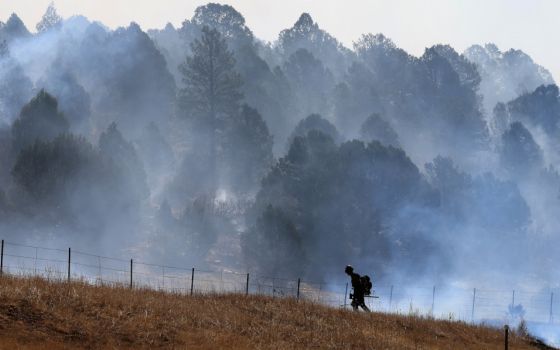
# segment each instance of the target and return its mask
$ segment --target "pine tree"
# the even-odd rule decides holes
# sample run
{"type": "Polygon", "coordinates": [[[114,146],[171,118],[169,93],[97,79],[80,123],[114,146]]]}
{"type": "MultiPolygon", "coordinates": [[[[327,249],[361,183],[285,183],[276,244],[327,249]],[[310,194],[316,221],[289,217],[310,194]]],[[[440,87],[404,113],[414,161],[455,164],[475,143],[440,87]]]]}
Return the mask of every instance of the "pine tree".
{"type": "Polygon", "coordinates": [[[378,113],[374,113],[368,117],[361,126],[360,133],[362,140],[369,142],[376,140],[382,143],[383,145],[388,146],[400,147],[398,136],[396,132],[389,123],[385,120],[378,113]]]}
{"type": "Polygon", "coordinates": [[[15,153],[28,146],[34,144],[36,140],[45,141],[51,140],[55,138],[59,135],[68,132],[69,128],[69,124],[67,120],[58,108],[58,101],[51,95],[42,89],[32,100],[23,107],[18,118],[14,122],[12,126],[12,146],[15,153]]]}
{"type": "Polygon", "coordinates": [[[524,177],[539,171],[544,167],[543,152],[539,145],[537,144],[530,131],[520,122],[515,122],[509,125],[509,129],[504,132],[501,137],[500,160],[501,165],[515,177],[524,177]]]}
{"type": "Polygon", "coordinates": [[[225,40],[217,30],[203,27],[201,38],[194,41],[191,46],[192,53],[179,68],[183,76],[184,88],[180,91],[179,106],[184,113],[200,127],[208,132],[209,143],[208,148],[210,152],[209,157],[211,164],[210,176],[214,178],[212,186],[215,190],[217,184],[216,175],[217,134],[223,127],[227,119],[235,115],[239,109],[239,103],[243,96],[240,90],[242,82],[240,76],[235,70],[235,59],[233,53],[229,51],[225,40]]]}
{"type": "Polygon", "coordinates": [[[184,87],[180,92],[180,104],[188,114],[196,118],[203,118],[211,125],[215,125],[216,119],[223,115],[231,114],[237,111],[242,95],[240,91],[241,81],[239,74],[234,70],[235,60],[233,53],[229,51],[225,40],[217,30],[203,27],[201,38],[194,41],[191,47],[192,53],[180,67],[183,78],[184,87]]]}
{"type": "Polygon", "coordinates": [[[125,139],[117,127],[117,123],[113,122],[109,126],[100,136],[99,141],[99,147],[101,154],[113,160],[118,167],[128,180],[126,185],[129,189],[129,193],[133,194],[140,200],[146,198],[149,193],[144,167],[136,152],[133,145],[125,139]]]}
{"type": "Polygon", "coordinates": [[[54,2],[51,2],[48,7],[40,22],[36,26],[37,32],[45,32],[53,28],[60,26],[62,19],[58,14],[54,5],[54,2]]]}

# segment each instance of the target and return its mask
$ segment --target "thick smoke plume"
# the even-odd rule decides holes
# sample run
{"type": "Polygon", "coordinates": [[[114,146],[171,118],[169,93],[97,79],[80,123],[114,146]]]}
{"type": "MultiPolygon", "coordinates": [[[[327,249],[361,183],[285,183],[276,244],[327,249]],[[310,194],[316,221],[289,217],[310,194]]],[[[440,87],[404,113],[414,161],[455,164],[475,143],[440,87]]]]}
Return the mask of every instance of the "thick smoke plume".
{"type": "Polygon", "coordinates": [[[271,44],[256,38],[240,13],[230,6],[211,3],[200,7],[180,26],[145,31],[136,24],[114,30],[80,16],[62,19],[51,5],[32,33],[14,13],[0,25],[0,229],[7,239],[61,246],[71,245],[109,254],[129,253],[178,266],[220,266],[278,277],[302,277],[332,283],[345,281],[341,268],[349,262],[372,274],[376,283],[502,286],[538,291],[558,288],[558,238],[560,195],[559,91],[550,74],[519,49],[502,52],[494,44],[474,45],[462,54],[444,43],[428,47],[420,57],[412,56],[382,34],[364,34],[348,49],[304,13],[271,44]]]}

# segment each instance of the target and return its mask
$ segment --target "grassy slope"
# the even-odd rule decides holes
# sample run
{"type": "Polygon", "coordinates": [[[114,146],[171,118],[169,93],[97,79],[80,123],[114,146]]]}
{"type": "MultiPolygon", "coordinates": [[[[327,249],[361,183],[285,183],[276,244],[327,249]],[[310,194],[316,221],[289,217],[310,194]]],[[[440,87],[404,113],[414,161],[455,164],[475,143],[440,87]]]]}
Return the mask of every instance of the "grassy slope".
{"type": "MultiPolygon", "coordinates": [[[[400,316],[375,313],[369,314],[333,309],[305,302],[257,296],[225,295],[213,295],[189,297],[144,290],[131,291],[125,288],[95,287],[77,282],[71,284],[48,282],[39,278],[26,279],[3,276],[0,280],[0,349],[53,348],[140,348],[233,349],[288,349],[292,348],[343,349],[503,349],[503,331],[456,322],[437,321],[410,316],[400,316]]],[[[529,340],[514,336],[509,349],[534,349],[529,340]]]]}

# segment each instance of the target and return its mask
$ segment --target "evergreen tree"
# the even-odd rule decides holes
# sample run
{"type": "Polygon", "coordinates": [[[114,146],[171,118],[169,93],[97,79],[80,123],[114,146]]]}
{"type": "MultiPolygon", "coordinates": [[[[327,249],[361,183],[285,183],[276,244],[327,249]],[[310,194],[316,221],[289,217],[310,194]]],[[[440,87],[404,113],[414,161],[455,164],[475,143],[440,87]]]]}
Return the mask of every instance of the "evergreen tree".
{"type": "Polygon", "coordinates": [[[305,249],[302,243],[302,233],[298,231],[295,225],[289,216],[284,213],[281,209],[268,205],[257,219],[255,224],[246,234],[242,236],[242,245],[244,249],[245,259],[249,266],[255,266],[259,267],[261,273],[272,276],[290,276],[297,277],[303,275],[307,269],[305,249]]]}
{"type": "Polygon", "coordinates": [[[511,49],[506,52],[502,52],[495,44],[490,43],[483,46],[478,45],[474,45],[468,48],[462,55],[475,64],[481,78],[479,91],[483,98],[483,105],[488,115],[492,111],[496,103],[508,101],[514,99],[518,96],[527,92],[532,91],[542,84],[546,85],[554,83],[554,79],[548,70],[534,62],[527,54],[520,50],[511,49]]]}
{"type": "Polygon", "coordinates": [[[59,135],[69,130],[69,124],[65,117],[58,109],[58,103],[56,99],[44,90],[41,90],[29,103],[24,106],[18,118],[12,125],[12,144],[15,154],[25,147],[31,145],[37,140],[47,141],[53,139],[59,135]]]}
{"type": "Polygon", "coordinates": [[[126,140],[118,129],[116,123],[111,123],[107,130],[102,133],[99,139],[99,148],[102,155],[114,161],[116,166],[121,170],[128,180],[126,185],[131,193],[139,200],[146,198],[149,192],[147,184],[146,176],[143,165],[136,152],[132,144],[126,140]]]}
{"type": "Polygon", "coordinates": [[[180,67],[183,78],[184,88],[180,90],[179,104],[183,112],[188,117],[208,135],[209,143],[205,148],[209,150],[209,161],[211,165],[210,176],[214,178],[214,184],[210,186],[215,190],[217,185],[216,174],[217,149],[219,141],[217,135],[223,129],[227,119],[237,113],[242,95],[240,91],[241,85],[241,78],[235,70],[235,61],[233,53],[229,51],[225,40],[217,30],[204,27],[200,39],[195,40],[191,46],[192,53],[180,67]]]}
{"type": "Polygon", "coordinates": [[[86,176],[92,176],[88,172],[96,168],[102,169],[100,157],[91,144],[81,137],[76,137],[70,134],[66,134],[47,141],[37,141],[23,149],[18,155],[12,174],[16,182],[20,186],[36,200],[42,202],[63,191],[69,190],[72,185],[71,181],[86,176]]]}
{"type": "Polygon", "coordinates": [[[353,58],[353,53],[328,33],[319,27],[319,26],[308,13],[302,13],[295,24],[290,28],[281,31],[278,38],[277,46],[283,55],[285,59],[300,49],[306,49],[314,56],[321,59],[332,73],[338,78],[342,77],[346,71],[349,64],[353,58]]]}
{"type": "Polygon", "coordinates": [[[136,138],[149,122],[154,121],[161,127],[166,127],[171,118],[176,97],[176,87],[173,78],[167,69],[165,59],[148,36],[137,24],[132,23],[127,27],[109,31],[94,22],[85,29],[84,38],[76,51],[77,55],[62,55],[63,68],[75,74],[76,81],[82,84],[91,97],[91,109],[96,118],[92,118],[92,127],[99,130],[116,121],[124,134],[129,138],[136,138]]]}
{"type": "Polygon", "coordinates": [[[214,3],[210,3],[206,5],[197,7],[193,16],[190,22],[184,24],[184,29],[188,29],[188,23],[201,29],[205,27],[217,30],[223,38],[227,40],[229,44],[235,48],[253,43],[253,34],[249,28],[245,25],[245,19],[242,14],[235,10],[232,6],[214,3]]]}
{"type": "Polygon", "coordinates": [[[531,93],[526,93],[507,103],[507,108],[512,120],[520,121],[528,125],[538,126],[555,138],[560,126],[560,94],[558,86],[552,84],[550,85],[542,85],[537,88],[531,93]]]}
{"type": "Polygon", "coordinates": [[[239,90],[242,84],[239,74],[234,70],[235,60],[233,53],[229,51],[225,40],[217,30],[204,27],[200,39],[195,40],[191,46],[192,53],[180,67],[183,78],[184,87],[180,92],[179,102],[188,116],[201,119],[213,129],[218,126],[218,118],[235,113],[238,108],[242,95],[239,90]]]}
{"type": "Polygon", "coordinates": [[[393,226],[393,218],[399,217],[402,206],[424,203],[426,199],[427,187],[418,170],[402,150],[383,146],[377,142],[366,144],[360,141],[350,141],[337,146],[330,136],[316,130],[312,130],[302,137],[295,137],[287,154],[276,163],[264,179],[249,220],[249,227],[242,239],[244,251],[249,260],[262,258],[259,268],[269,271],[282,268],[274,255],[267,255],[271,247],[277,247],[282,252],[293,249],[295,258],[289,261],[290,266],[301,264],[300,268],[306,273],[312,272],[315,276],[328,271],[349,258],[365,259],[380,271],[391,249],[401,250],[390,243],[405,235],[408,229],[401,230],[393,226]]]}
{"type": "Polygon", "coordinates": [[[112,225],[118,226],[124,223],[128,225],[139,220],[136,215],[139,202],[138,193],[131,191],[131,184],[134,180],[117,162],[103,154],[82,137],[78,137],[67,133],[48,141],[37,141],[24,149],[19,153],[12,171],[12,175],[18,192],[11,198],[16,206],[26,213],[44,220],[43,223],[75,228],[70,231],[82,234],[89,233],[98,236],[103,230],[112,225]]]}
{"type": "Polygon", "coordinates": [[[71,124],[71,130],[88,132],[91,112],[91,99],[88,93],[78,81],[75,74],[63,68],[64,66],[60,59],[57,59],[46,72],[45,76],[36,84],[41,87],[53,94],[58,100],[60,109],[71,124]]]}
{"type": "Polygon", "coordinates": [[[395,147],[399,147],[398,135],[389,123],[381,117],[378,113],[374,113],[367,118],[362,125],[360,132],[362,139],[367,142],[371,141],[376,140],[382,143],[383,145],[388,146],[390,145],[395,147]]]}
{"type": "Polygon", "coordinates": [[[500,102],[495,105],[493,109],[493,114],[492,112],[493,117],[489,125],[489,129],[492,133],[492,135],[500,137],[509,127],[512,121],[508,110],[506,104],[500,102]]]}
{"type": "Polygon", "coordinates": [[[56,28],[60,26],[62,22],[62,18],[58,14],[54,5],[54,2],[51,2],[47,8],[46,11],[41,20],[36,26],[37,32],[45,32],[53,28],[56,28]]]}
{"type": "Polygon", "coordinates": [[[285,75],[293,89],[300,115],[307,115],[311,113],[328,113],[330,108],[329,102],[329,98],[335,85],[333,77],[329,69],[325,67],[320,59],[314,57],[312,53],[305,49],[297,49],[287,60],[283,66],[285,75]]]}
{"type": "Polygon", "coordinates": [[[520,176],[524,176],[540,172],[544,166],[543,154],[541,149],[532,136],[529,130],[520,122],[513,122],[502,136],[502,142],[500,152],[500,161],[503,167],[515,177],[520,176]]]}
{"type": "Polygon", "coordinates": [[[31,37],[31,33],[30,33],[21,19],[13,12],[4,26],[0,27],[0,37],[9,42],[18,39],[27,38],[31,37]]]}
{"type": "Polygon", "coordinates": [[[312,114],[301,120],[296,126],[292,132],[288,140],[288,147],[290,147],[293,141],[297,137],[303,137],[307,136],[307,133],[313,130],[318,131],[322,133],[331,137],[333,141],[337,143],[341,142],[342,138],[339,133],[336,127],[330,122],[322,117],[318,114],[312,114]]]}

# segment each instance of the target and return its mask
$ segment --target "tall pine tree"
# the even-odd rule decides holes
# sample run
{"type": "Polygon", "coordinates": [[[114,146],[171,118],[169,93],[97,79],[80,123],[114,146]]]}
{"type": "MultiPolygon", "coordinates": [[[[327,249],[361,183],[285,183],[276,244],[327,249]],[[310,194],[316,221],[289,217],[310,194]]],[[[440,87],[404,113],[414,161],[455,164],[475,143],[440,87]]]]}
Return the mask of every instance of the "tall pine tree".
{"type": "Polygon", "coordinates": [[[48,7],[40,22],[36,26],[37,32],[45,32],[53,28],[58,28],[62,22],[62,18],[58,14],[54,5],[54,2],[51,2],[48,7]]]}
{"type": "Polygon", "coordinates": [[[235,70],[235,59],[233,54],[228,48],[225,40],[216,29],[211,29],[205,26],[202,30],[202,36],[191,44],[192,56],[188,56],[185,61],[179,68],[183,76],[184,87],[179,94],[179,106],[182,112],[198,126],[208,133],[209,160],[211,164],[210,170],[213,181],[212,188],[216,189],[217,183],[216,179],[217,135],[223,128],[226,121],[238,112],[240,101],[243,97],[240,89],[242,84],[240,76],[235,70]]]}

